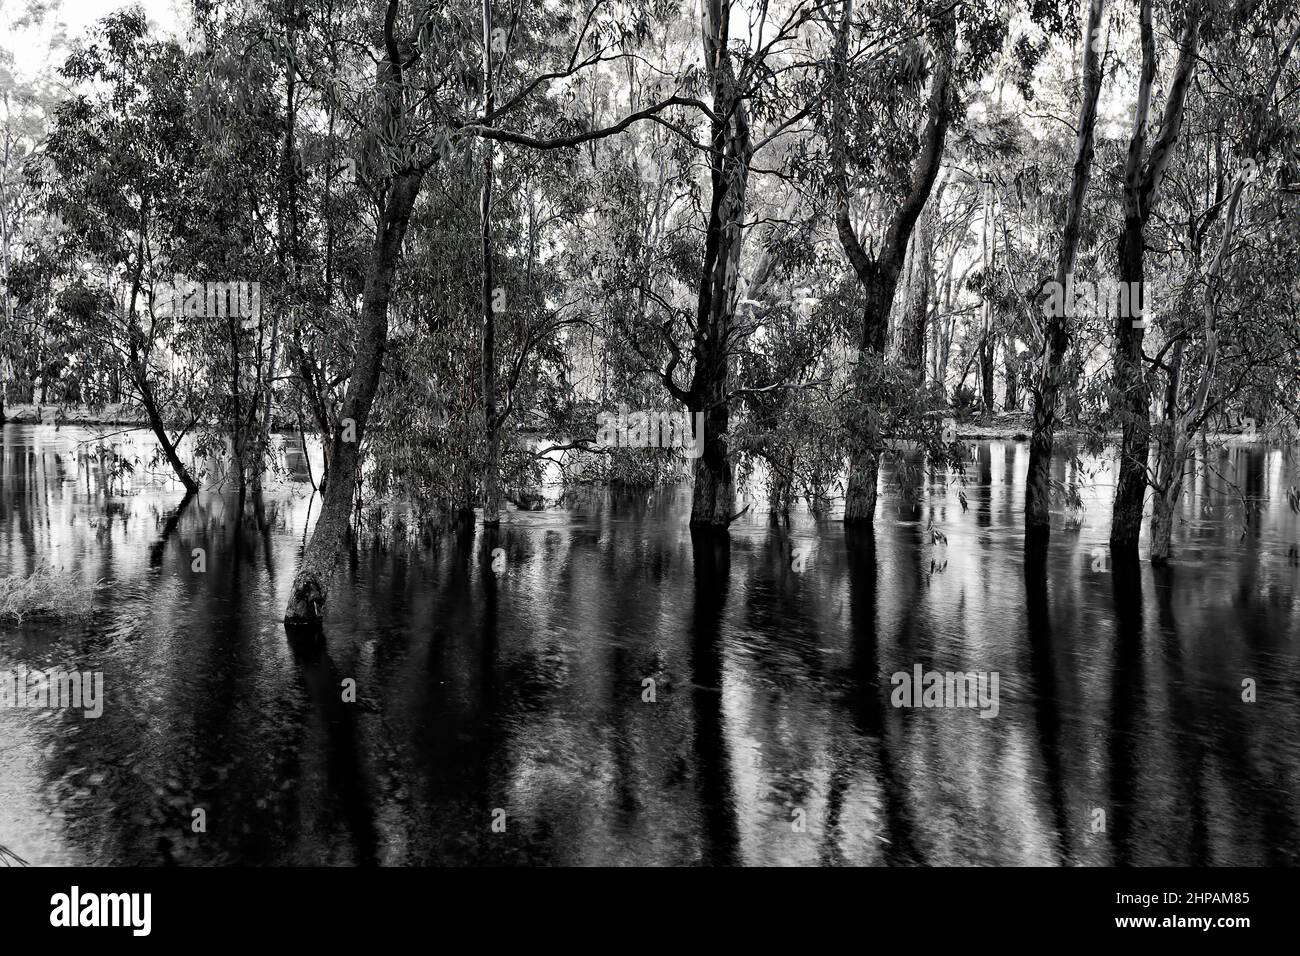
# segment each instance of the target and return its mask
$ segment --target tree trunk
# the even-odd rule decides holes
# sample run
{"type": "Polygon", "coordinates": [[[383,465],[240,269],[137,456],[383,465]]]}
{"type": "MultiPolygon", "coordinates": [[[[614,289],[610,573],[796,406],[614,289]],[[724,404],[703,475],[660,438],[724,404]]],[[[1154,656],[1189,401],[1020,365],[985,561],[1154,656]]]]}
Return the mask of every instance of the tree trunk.
{"type": "Polygon", "coordinates": [[[322,619],[334,568],[346,545],[361,456],[360,449],[366,423],[379,382],[388,329],[388,309],[397,262],[409,217],[421,184],[423,171],[418,169],[394,174],[368,264],[363,294],[363,304],[354,363],[340,422],[331,438],[330,479],[324,493],[321,513],[295,576],[292,594],[285,611],[285,622],[317,622],[322,619]]]}
{"type": "MultiPolygon", "coordinates": [[[[885,355],[890,313],[910,237],[929,198],[941,165],[947,128],[951,119],[954,92],[951,60],[946,46],[938,55],[928,100],[920,151],[914,164],[909,192],[893,214],[876,258],[869,256],[857,236],[850,217],[844,143],[835,138],[832,152],[839,193],[836,220],[837,235],[863,290],[865,300],[860,341],[860,361],[855,387],[857,408],[864,408],[874,399],[868,366],[885,355]]],[[[843,521],[848,524],[870,524],[874,517],[882,440],[869,421],[852,435],[843,521]]],[[[841,68],[847,55],[847,35],[851,5],[846,3],[836,57],[841,68]]],[[[843,128],[844,94],[840,90],[833,100],[837,127],[843,128]]],[[[955,38],[956,22],[951,12],[945,15],[942,28],[948,42],[955,38]]]]}
{"type": "MultiPolygon", "coordinates": [[[[995,381],[995,365],[996,343],[991,331],[991,315],[988,329],[979,346],[979,360],[981,376],[981,390],[982,406],[985,413],[990,415],[996,410],[995,381]]],[[[985,308],[992,309],[990,304],[985,308]]]]}
{"type": "MultiPolygon", "coordinates": [[[[845,496],[844,522],[848,524],[871,524],[874,520],[878,489],[880,438],[868,424],[852,436],[845,496]]],[[[891,279],[880,277],[865,287],[866,297],[863,320],[863,341],[860,353],[864,361],[884,354],[890,307],[897,281],[896,272],[891,279]]],[[[872,383],[874,372],[861,364],[855,376],[854,402],[858,408],[865,408],[872,401],[875,390],[872,383]]]]}
{"type": "Polygon", "coordinates": [[[734,317],[732,313],[740,262],[746,193],[752,149],[746,104],[739,94],[728,49],[730,0],[704,0],[704,57],[712,86],[714,114],[710,139],[711,204],[697,304],[696,327],[692,350],[696,362],[691,387],[685,398],[694,423],[703,412],[702,454],[696,461],[690,526],[725,528],[734,518],[735,493],[733,471],[728,448],[731,337],[734,317]]]}
{"type": "Polygon", "coordinates": [[[1056,303],[1060,308],[1048,308],[1033,387],[1033,418],[1026,485],[1025,528],[1027,547],[1046,539],[1050,533],[1050,469],[1060,391],[1067,373],[1064,361],[1069,343],[1068,306],[1065,291],[1074,267],[1081,226],[1084,198],[1091,175],[1098,96],[1102,80],[1100,53],[1089,40],[1100,27],[1104,4],[1103,0],[1091,0],[1084,50],[1083,89],[1081,99],[1075,164],[1055,280],[1062,296],[1056,303]]]}
{"type": "Polygon", "coordinates": [[[1174,418],[1163,422],[1157,434],[1157,464],[1151,523],[1151,559],[1154,564],[1167,563],[1172,553],[1172,533],[1175,515],[1182,493],[1190,444],[1181,432],[1176,414],[1174,418]]]}
{"type": "MultiPolygon", "coordinates": [[[[1116,334],[1114,368],[1122,433],[1110,536],[1111,550],[1136,550],[1142,521],[1147,484],[1150,437],[1150,387],[1144,371],[1142,353],[1144,330],[1134,327],[1132,319],[1121,316],[1116,319],[1116,334]]],[[[1119,278],[1121,283],[1142,282],[1144,274],[1144,219],[1135,216],[1126,218],[1119,249],[1119,278]]]]}
{"type": "Polygon", "coordinates": [[[878,491],[879,469],[879,456],[869,448],[860,448],[851,455],[845,505],[844,522],[851,525],[869,525],[873,523],[878,491]]]}
{"type": "Polygon", "coordinates": [[[1019,359],[1015,349],[1015,336],[1009,332],[1004,339],[1003,347],[1005,360],[1006,390],[1004,404],[1004,411],[1011,412],[1018,411],[1020,406],[1018,385],[1019,369],[1019,359]]]}
{"type": "Polygon", "coordinates": [[[907,369],[916,371],[919,384],[924,385],[927,321],[934,284],[932,269],[934,236],[937,229],[938,212],[944,189],[944,182],[939,182],[927,203],[911,239],[908,257],[907,292],[899,320],[895,354],[907,369]]]}
{"type": "MultiPolygon", "coordinates": [[[[491,211],[494,169],[494,142],[486,139],[480,209],[481,230],[483,335],[482,340],[482,395],[484,406],[486,448],[483,477],[483,525],[489,527],[499,526],[501,494],[500,465],[500,426],[497,398],[491,211]]],[[[492,14],[491,0],[482,0],[483,72],[485,96],[485,115],[490,115],[494,109],[491,30],[492,14]]]]}
{"type": "MultiPolygon", "coordinates": [[[[1158,197],[1160,185],[1180,134],[1186,93],[1196,65],[1201,13],[1197,0],[1189,5],[1177,63],[1162,116],[1160,131],[1148,157],[1144,157],[1156,63],[1152,0],[1141,0],[1140,27],[1143,62],[1133,128],[1126,161],[1123,191],[1124,224],[1118,243],[1118,275],[1122,290],[1131,290],[1143,302],[1142,319],[1150,305],[1143,283],[1145,228],[1158,197]]],[[[1144,324],[1139,326],[1130,310],[1119,308],[1115,321],[1114,372],[1122,434],[1110,537],[1111,554],[1136,555],[1148,479],[1148,463],[1150,440],[1151,394],[1143,357],[1144,324]]]]}
{"type": "Polygon", "coordinates": [[[768,486],[769,508],[769,521],[774,524],[784,522],[788,523],[793,496],[793,476],[795,465],[795,456],[789,453],[779,465],[774,461],[769,462],[768,486]]]}
{"type": "Polygon", "coordinates": [[[189,495],[195,494],[198,490],[199,486],[179,457],[176,445],[172,442],[154,398],[147,376],[147,370],[133,362],[137,366],[135,370],[136,381],[151,429],[158,441],[169,464],[189,495]]]}

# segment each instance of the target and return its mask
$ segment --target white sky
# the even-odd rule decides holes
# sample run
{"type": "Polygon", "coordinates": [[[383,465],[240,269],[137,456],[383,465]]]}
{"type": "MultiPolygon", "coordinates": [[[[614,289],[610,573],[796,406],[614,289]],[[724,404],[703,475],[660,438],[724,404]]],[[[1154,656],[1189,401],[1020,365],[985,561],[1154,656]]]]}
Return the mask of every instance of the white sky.
{"type": "Polygon", "coordinates": [[[163,32],[171,32],[178,24],[189,23],[189,4],[184,0],[61,0],[56,10],[41,27],[15,30],[11,24],[25,14],[26,0],[0,0],[0,45],[12,52],[15,62],[15,73],[28,80],[41,70],[48,55],[50,40],[55,34],[55,22],[62,22],[68,41],[84,36],[87,26],[124,7],[137,4],[143,7],[150,22],[162,28],[163,32]]]}

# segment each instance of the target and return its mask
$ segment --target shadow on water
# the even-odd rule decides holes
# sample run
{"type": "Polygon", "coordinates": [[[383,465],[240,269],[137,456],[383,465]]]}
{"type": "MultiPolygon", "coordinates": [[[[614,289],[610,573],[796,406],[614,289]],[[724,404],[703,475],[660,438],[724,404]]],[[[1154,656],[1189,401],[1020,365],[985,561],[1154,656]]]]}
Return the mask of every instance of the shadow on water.
{"type": "Polygon", "coordinates": [[[1134,864],[1133,843],[1139,808],[1140,769],[1144,761],[1144,728],[1152,721],[1144,706],[1146,656],[1144,644],[1144,614],[1142,602],[1142,564],[1131,555],[1117,555],[1110,566],[1115,625],[1108,747],[1108,760],[1110,771],[1110,797],[1103,824],[1109,837],[1115,865],[1126,866],[1134,864]]]}
{"type": "Polygon", "coordinates": [[[1063,752],[1065,746],[1058,694],[1057,654],[1048,597],[1048,539],[1030,535],[1025,540],[1024,571],[1027,627],[1026,634],[1029,650],[1029,676],[1032,688],[1031,703],[1035,718],[1035,731],[1042,753],[1045,775],[1046,799],[1049,807],[1061,865],[1072,865],[1075,861],[1072,847],[1063,752]]]}
{"type": "Polygon", "coordinates": [[[739,861],[737,857],[738,838],[731,781],[731,757],[726,740],[723,709],[723,646],[722,625],[728,597],[730,570],[730,538],[727,532],[691,529],[694,576],[694,590],[690,637],[690,675],[695,716],[694,753],[699,775],[699,796],[705,820],[706,844],[701,847],[703,864],[733,865],[739,861]]]}
{"type": "MultiPolygon", "coordinates": [[[[883,802],[880,841],[883,845],[883,861],[890,864],[910,864],[916,862],[916,849],[912,842],[905,787],[896,770],[891,752],[884,678],[880,666],[877,597],[878,576],[875,529],[850,526],[844,531],[849,573],[850,631],[850,693],[847,703],[853,726],[859,735],[875,742],[875,756],[883,802]]],[[[841,780],[846,770],[840,769],[841,780]]]]}

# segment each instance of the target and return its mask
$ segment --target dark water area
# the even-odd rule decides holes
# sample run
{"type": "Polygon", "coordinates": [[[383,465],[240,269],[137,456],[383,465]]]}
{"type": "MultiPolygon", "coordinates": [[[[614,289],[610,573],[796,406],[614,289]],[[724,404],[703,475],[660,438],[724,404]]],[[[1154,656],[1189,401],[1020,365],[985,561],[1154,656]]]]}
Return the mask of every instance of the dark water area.
{"type": "Polygon", "coordinates": [[[976,444],[966,486],[930,484],[914,509],[885,494],[874,532],[799,515],[784,529],[751,510],[724,537],[691,535],[686,488],[631,495],[595,492],[567,508],[512,514],[499,530],[451,529],[419,544],[364,545],[339,574],[323,639],[287,635],[281,621],[298,554],[318,508],[301,484],[268,494],[262,522],[231,495],[204,493],[169,523],[181,494],[136,474],[124,489],[105,487],[95,461],[77,460],[74,430],[9,425],[3,433],[0,503],[0,575],[28,574],[42,561],[104,584],[88,621],[0,623],[0,668],[102,671],[106,701],[99,719],[71,710],[0,709],[0,843],[34,864],[1211,864],[1300,863],[1300,569],[1290,550],[1300,539],[1300,520],[1286,502],[1300,472],[1278,449],[1244,445],[1217,451],[1186,499],[1169,568],[1114,566],[1105,551],[1112,471],[1097,475],[1080,527],[1055,531],[1046,558],[1026,564],[1021,536],[1026,446],[1005,441],[976,444]],[[892,707],[890,676],[924,670],[997,673],[999,709],[892,707]],[[204,810],[207,832],[193,832],[194,810],[204,810]],[[194,572],[194,549],[204,549],[207,570],[194,572]],[[1244,679],[1255,681],[1256,700],[1243,701],[1244,679]],[[345,702],[345,681],[355,680],[357,702],[345,702]]]}

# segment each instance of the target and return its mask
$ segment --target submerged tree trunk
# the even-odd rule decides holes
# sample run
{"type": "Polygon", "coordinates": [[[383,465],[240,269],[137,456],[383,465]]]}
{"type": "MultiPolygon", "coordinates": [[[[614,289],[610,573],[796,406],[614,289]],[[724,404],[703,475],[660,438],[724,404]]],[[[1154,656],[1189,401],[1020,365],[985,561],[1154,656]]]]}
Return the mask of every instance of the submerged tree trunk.
{"type": "MultiPolygon", "coordinates": [[[[1198,431],[1203,442],[1206,417],[1210,414],[1209,393],[1219,352],[1218,323],[1219,296],[1223,270],[1235,236],[1242,195],[1249,180],[1242,170],[1238,175],[1227,196],[1223,229],[1215,254],[1207,269],[1203,304],[1204,352],[1200,379],[1191,395],[1187,409],[1180,413],[1178,405],[1184,358],[1184,343],[1180,340],[1170,361],[1164,421],[1157,442],[1157,467],[1154,508],[1151,527],[1151,559],[1154,564],[1166,563],[1172,554],[1173,517],[1180,501],[1188,464],[1192,460],[1198,431]]],[[[1298,26],[1281,54],[1265,94],[1256,101],[1260,104],[1271,104],[1278,83],[1300,39],[1298,26]]],[[[1260,105],[1248,141],[1247,155],[1254,155],[1264,128],[1264,105],[1260,105]]]]}
{"type": "Polygon", "coordinates": [[[794,498],[793,479],[796,458],[792,452],[778,464],[774,462],[769,463],[768,488],[769,510],[769,520],[773,525],[789,521],[790,509],[794,498]]]}
{"type": "MultiPolygon", "coordinates": [[[[1136,549],[1140,532],[1148,474],[1148,459],[1151,433],[1150,388],[1143,366],[1143,329],[1135,327],[1131,319],[1121,317],[1117,320],[1114,356],[1114,366],[1122,433],[1110,537],[1112,549],[1136,549]]],[[[1140,288],[1144,273],[1144,223],[1140,217],[1126,217],[1119,250],[1119,277],[1121,283],[1137,282],[1140,288]]]]}
{"type": "MultiPolygon", "coordinates": [[[[945,14],[942,26],[945,47],[937,52],[920,151],[914,164],[910,189],[890,220],[882,245],[874,258],[868,255],[857,235],[850,218],[844,144],[836,138],[832,151],[839,193],[836,219],[837,235],[864,292],[864,306],[854,390],[857,408],[867,408],[874,398],[874,367],[885,355],[890,314],[909,240],[931,192],[940,168],[947,129],[951,119],[954,98],[950,44],[955,41],[955,19],[951,12],[945,14]]],[[[870,524],[874,519],[882,440],[869,420],[852,435],[843,519],[846,524],[870,524]]],[[[846,51],[850,4],[846,4],[837,56],[842,66],[846,51]]],[[[842,95],[835,96],[835,109],[838,115],[844,108],[842,95]]]]}
{"type": "MultiPolygon", "coordinates": [[[[382,362],[388,334],[388,311],[401,249],[414,204],[419,194],[426,166],[400,162],[396,155],[376,155],[376,166],[390,169],[376,224],[376,234],[368,257],[353,361],[339,420],[331,436],[321,436],[330,446],[328,483],[324,489],[321,513],[298,568],[285,614],[286,623],[319,622],[323,617],[335,565],[346,547],[361,461],[361,449],[365,428],[382,374],[382,362]]],[[[399,140],[406,135],[402,57],[395,31],[398,1],[388,0],[383,35],[387,58],[378,70],[377,85],[381,107],[376,123],[395,128],[399,140]]]]}
{"type": "Polygon", "coordinates": [[[737,84],[728,48],[730,0],[705,0],[703,40],[705,61],[712,86],[714,116],[710,139],[711,205],[697,303],[695,333],[692,348],[695,364],[691,387],[685,397],[694,424],[703,416],[702,454],[696,461],[690,526],[726,528],[735,517],[734,475],[727,442],[730,394],[730,360],[734,322],[733,312],[743,236],[745,201],[752,149],[747,108],[737,84]]]}
{"type": "MultiPolygon", "coordinates": [[[[482,341],[482,395],[484,406],[486,449],[483,470],[483,525],[490,527],[498,525],[500,520],[501,487],[500,474],[500,417],[498,413],[496,371],[491,207],[493,186],[495,144],[490,140],[484,140],[485,152],[480,206],[481,232],[483,328],[482,341]]],[[[494,108],[491,35],[492,9],[491,0],[482,0],[483,74],[486,106],[484,115],[491,115],[494,108]]]]}
{"type": "Polygon", "coordinates": [[[366,275],[356,353],[340,421],[328,441],[330,445],[330,480],[324,492],[321,514],[300,563],[285,615],[286,622],[318,621],[322,618],[334,567],[346,544],[360,461],[360,450],[366,423],[380,379],[382,358],[388,332],[388,308],[397,261],[412,208],[420,187],[422,170],[401,171],[393,176],[377,228],[366,275]]]}
{"type": "Polygon", "coordinates": [[[1172,535],[1175,513],[1181,499],[1187,463],[1185,459],[1187,443],[1178,441],[1176,434],[1177,424],[1173,420],[1162,423],[1157,442],[1157,463],[1151,522],[1151,561],[1156,564],[1166,563],[1172,555],[1172,535]]]}
{"type": "Polygon", "coordinates": [[[1033,410],[1025,505],[1025,530],[1027,547],[1050,534],[1050,469],[1060,392],[1068,374],[1065,359],[1069,344],[1068,301],[1067,284],[1074,268],[1081,227],[1084,198],[1091,175],[1098,96],[1102,80],[1100,53],[1089,40],[1100,27],[1104,4],[1103,0],[1091,0],[1084,49],[1083,88],[1080,107],[1076,156],[1055,278],[1059,295],[1048,307],[1033,386],[1033,410]]]}
{"type": "Polygon", "coordinates": [[[324,492],[322,510],[295,577],[293,591],[284,615],[287,622],[317,621],[321,620],[334,567],[345,547],[360,464],[360,449],[365,426],[381,376],[381,365],[388,332],[388,309],[398,257],[412,208],[420,188],[423,172],[416,170],[398,173],[393,177],[368,264],[354,364],[339,423],[331,437],[330,480],[324,492]]]}
{"type": "Polygon", "coordinates": [[[194,495],[200,487],[180,458],[176,444],[172,441],[154,397],[146,368],[136,361],[133,348],[133,363],[136,382],[151,430],[157,439],[166,459],[185,489],[187,495],[194,495]]]}
{"type": "Polygon", "coordinates": [[[1141,528],[1148,477],[1148,462],[1151,431],[1151,391],[1144,363],[1143,344],[1148,295],[1144,287],[1144,257],[1145,229],[1159,194],[1159,188],[1180,134],[1186,93],[1196,65],[1200,23],[1200,4],[1195,0],[1189,5],[1177,64],[1164,109],[1159,136],[1148,157],[1144,158],[1153,85],[1156,71],[1152,0],[1141,0],[1140,20],[1143,63],[1132,135],[1126,162],[1124,186],[1124,225],[1119,239],[1117,271],[1122,290],[1130,290],[1129,299],[1144,303],[1138,316],[1120,307],[1115,320],[1114,372],[1122,434],[1110,537],[1111,553],[1136,553],[1141,528]]]}

